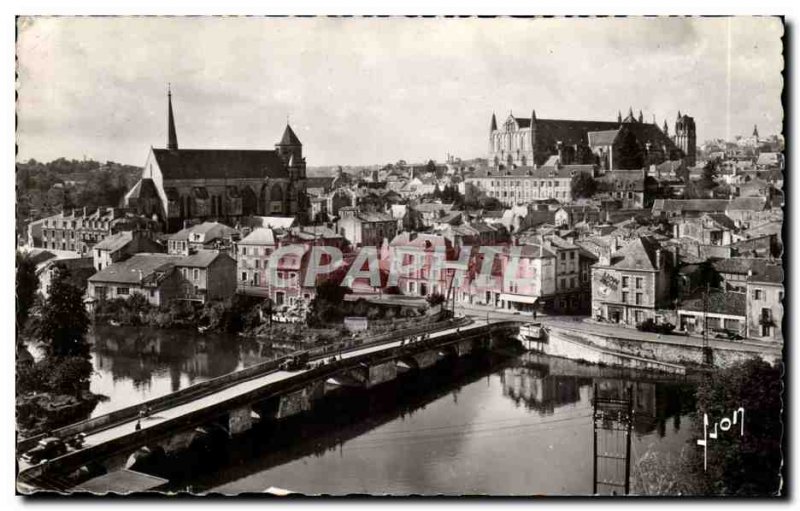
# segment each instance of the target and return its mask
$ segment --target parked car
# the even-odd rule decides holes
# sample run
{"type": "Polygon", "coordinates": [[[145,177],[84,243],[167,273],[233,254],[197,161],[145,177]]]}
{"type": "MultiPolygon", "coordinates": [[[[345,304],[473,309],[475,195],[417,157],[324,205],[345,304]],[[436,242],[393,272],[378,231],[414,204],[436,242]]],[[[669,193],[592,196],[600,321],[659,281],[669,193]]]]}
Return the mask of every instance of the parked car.
{"type": "Polygon", "coordinates": [[[47,437],[40,440],[37,445],[22,455],[22,459],[27,462],[33,464],[37,464],[44,460],[52,459],[67,453],[67,448],[65,444],[60,438],[54,437],[47,437]]]}
{"type": "Polygon", "coordinates": [[[714,337],[718,339],[735,340],[743,340],[744,338],[738,333],[727,330],[719,330],[714,332],[714,337]]]}
{"type": "Polygon", "coordinates": [[[285,371],[296,371],[308,368],[309,360],[309,353],[306,351],[304,351],[289,357],[285,360],[279,365],[279,369],[285,371]]]}

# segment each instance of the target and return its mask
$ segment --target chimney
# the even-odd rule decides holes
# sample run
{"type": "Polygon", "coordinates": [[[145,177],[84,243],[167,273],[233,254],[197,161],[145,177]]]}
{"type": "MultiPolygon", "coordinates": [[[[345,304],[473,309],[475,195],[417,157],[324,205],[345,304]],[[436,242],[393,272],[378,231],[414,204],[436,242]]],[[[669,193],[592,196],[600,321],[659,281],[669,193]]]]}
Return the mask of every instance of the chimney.
{"type": "Polygon", "coordinates": [[[657,249],[656,252],[656,266],[659,270],[660,269],[664,266],[661,265],[663,264],[662,251],[661,249],[657,249]]]}

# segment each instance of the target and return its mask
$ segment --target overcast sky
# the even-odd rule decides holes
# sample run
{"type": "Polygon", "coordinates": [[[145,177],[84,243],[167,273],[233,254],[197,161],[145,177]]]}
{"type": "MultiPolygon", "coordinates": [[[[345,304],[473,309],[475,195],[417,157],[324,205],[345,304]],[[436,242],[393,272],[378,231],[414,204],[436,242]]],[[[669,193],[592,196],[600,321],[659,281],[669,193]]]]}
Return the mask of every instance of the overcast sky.
{"type": "Polygon", "coordinates": [[[21,20],[18,35],[18,159],[90,158],[143,165],[149,147],[166,145],[166,86],[171,81],[179,145],[185,148],[272,148],[283,132],[287,117],[303,143],[308,165],[351,165],[434,159],[443,161],[447,152],[463,157],[485,156],[490,114],[529,116],[533,108],[539,118],[615,120],[618,110],[641,109],[646,120],[668,121],[671,133],[678,109],[695,117],[699,142],[712,138],[750,134],[756,123],[762,136],[781,132],[782,25],[777,18],[502,19],[140,18],[43,18],[21,20]]]}

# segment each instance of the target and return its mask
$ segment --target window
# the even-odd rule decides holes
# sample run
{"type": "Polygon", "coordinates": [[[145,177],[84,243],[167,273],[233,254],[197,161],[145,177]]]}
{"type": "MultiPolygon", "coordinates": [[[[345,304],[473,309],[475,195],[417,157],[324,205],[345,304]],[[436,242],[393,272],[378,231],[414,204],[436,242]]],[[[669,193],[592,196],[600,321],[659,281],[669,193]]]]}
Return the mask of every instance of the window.
{"type": "Polygon", "coordinates": [[[247,279],[247,272],[242,272],[241,275],[241,279],[244,283],[247,279]]]}
{"type": "Polygon", "coordinates": [[[198,280],[199,278],[199,270],[195,268],[193,271],[193,278],[194,280],[198,280]]]}
{"type": "Polygon", "coordinates": [[[154,298],[155,296],[155,290],[153,289],[152,288],[149,292],[151,298],[154,298]]]}
{"type": "Polygon", "coordinates": [[[622,294],[622,301],[623,303],[627,303],[628,301],[628,293],[627,291],[623,291],[622,294]]]}
{"type": "Polygon", "coordinates": [[[753,295],[752,295],[754,300],[762,300],[763,298],[763,291],[760,289],[754,289],[753,291],[753,295]]]}
{"type": "Polygon", "coordinates": [[[574,260],[575,258],[575,252],[570,252],[570,260],[574,260]]]}
{"type": "Polygon", "coordinates": [[[127,287],[117,287],[117,295],[120,296],[125,296],[129,295],[129,288],[127,287]]]}
{"type": "Polygon", "coordinates": [[[641,289],[642,287],[642,280],[644,280],[640,277],[636,277],[635,282],[636,289],[641,289]]]}
{"type": "Polygon", "coordinates": [[[259,269],[259,261],[257,258],[255,261],[255,268],[258,269],[259,269]]]}
{"type": "Polygon", "coordinates": [[[622,287],[628,287],[629,285],[629,277],[627,276],[623,276],[622,279],[622,287]]]}
{"type": "Polygon", "coordinates": [[[566,253],[562,252],[560,255],[560,259],[563,260],[567,259],[566,258],[566,253]]]}
{"type": "Polygon", "coordinates": [[[635,322],[637,323],[637,324],[642,322],[644,318],[642,317],[644,316],[643,311],[637,310],[634,313],[635,322]]]}
{"type": "Polygon", "coordinates": [[[643,297],[642,293],[636,293],[635,298],[635,304],[637,305],[641,305],[643,302],[643,297]]]}
{"type": "Polygon", "coordinates": [[[242,247],[242,254],[243,256],[247,256],[247,247],[245,246],[246,247],[242,247]]]}

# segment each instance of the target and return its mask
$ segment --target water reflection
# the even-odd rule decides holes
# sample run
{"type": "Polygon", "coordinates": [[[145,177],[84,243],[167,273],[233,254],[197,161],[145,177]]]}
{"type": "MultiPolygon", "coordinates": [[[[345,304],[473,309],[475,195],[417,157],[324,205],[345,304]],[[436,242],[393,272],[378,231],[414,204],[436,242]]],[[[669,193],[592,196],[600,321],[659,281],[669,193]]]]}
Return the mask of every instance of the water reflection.
{"type": "Polygon", "coordinates": [[[92,391],[110,397],[107,401],[100,403],[92,413],[92,417],[100,415],[184,388],[190,385],[223,375],[278,356],[282,351],[273,349],[266,343],[234,336],[215,334],[200,334],[189,331],[125,327],[107,327],[97,326],[90,334],[90,340],[93,344],[92,360],[95,372],[91,385],[92,391]]]}
{"type": "Polygon", "coordinates": [[[605,393],[621,392],[633,384],[636,421],[634,449],[641,454],[647,449],[677,451],[688,441],[688,428],[681,429],[680,414],[692,409],[691,383],[668,377],[634,373],[527,354],[510,359],[495,360],[492,364],[461,361],[452,365],[438,366],[433,374],[414,376],[366,395],[352,393],[307,417],[274,430],[259,430],[234,443],[216,463],[182,481],[197,491],[209,490],[228,494],[259,492],[272,485],[306,493],[469,494],[521,495],[591,493],[592,481],[592,448],[591,403],[594,383],[605,393]],[[671,419],[676,428],[668,430],[662,425],[671,419]]]}

